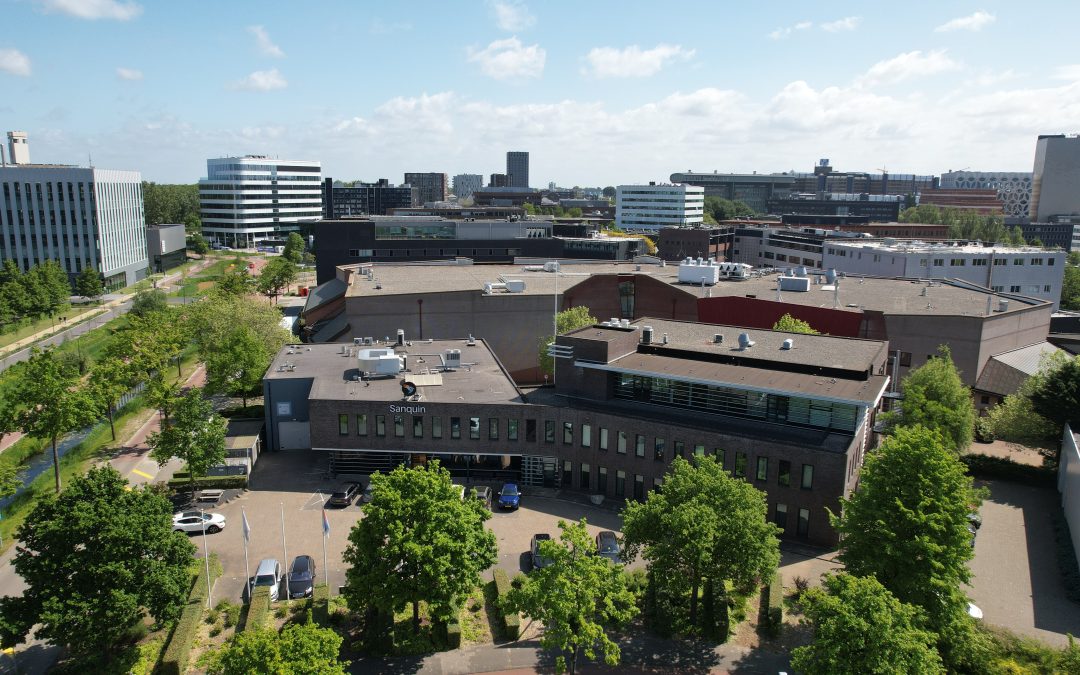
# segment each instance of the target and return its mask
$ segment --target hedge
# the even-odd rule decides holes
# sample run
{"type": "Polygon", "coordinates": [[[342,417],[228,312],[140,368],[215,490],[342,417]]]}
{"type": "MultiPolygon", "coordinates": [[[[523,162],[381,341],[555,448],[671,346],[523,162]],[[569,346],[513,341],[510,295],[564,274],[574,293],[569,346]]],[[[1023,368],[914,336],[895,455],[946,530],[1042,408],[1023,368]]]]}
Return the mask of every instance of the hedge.
{"type": "Polygon", "coordinates": [[[777,571],[770,582],[762,588],[761,595],[759,624],[766,633],[774,637],[778,635],[783,622],[783,589],[782,576],[777,571]]]}
{"type": "Polygon", "coordinates": [[[251,631],[266,628],[267,624],[267,620],[270,613],[270,587],[266,586],[257,586],[251,596],[243,631],[251,631]]]}
{"type": "Polygon", "coordinates": [[[452,618],[446,621],[439,621],[437,624],[437,629],[439,636],[444,642],[448,649],[458,649],[461,645],[461,628],[459,620],[461,610],[461,606],[455,602],[452,606],[452,618]]]}
{"type": "Polygon", "coordinates": [[[1054,535],[1058,566],[1062,577],[1066,597],[1075,602],[1080,602],[1080,571],[1072,539],[1069,525],[1061,507],[1055,505],[1051,511],[1050,517],[1054,535]]]}
{"type": "MultiPolygon", "coordinates": [[[[182,610],[180,617],[173,629],[168,645],[162,657],[160,672],[164,675],[180,675],[186,671],[192,645],[203,615],[210,583],[204,567],[201,567],[195,578],[187,603],[182,610]]],[[[211,570],[213,576],[221,576],[220,564],[213,555],[211,570]]]]}
{"type": "Polygon", "coordinates": [[[1008,459],[979,454],[963,454],[960,458],[972,476],[987,479],[1000,479],[1042,487],[1054,487],[1056,483],[1056,474],[1054,470],[1046,467],[1021,464],[1008,459]]]}
{"type": "Polygon", "coordinates": [[[329,610],[330,590],[327,584],[323,583],[315,586],[313,592],[313,617],[316,623],[323,627],[329,626],[329,610]]]}
{"type": "Polygon", "coordinates": [[[511,583],[505,571],[500,568],[496,568],[493,573],[493,578],[500,607],[501,622],[505,638],[511,640],[517,640],[520,636],[520,625],[521,621],[519,613],[514,612],[506,612],[501,609],[501,602],[511,588],[511,583]]]}
{"type": "MultiPolygon", "coordinates": [[[[248,476],[209,476],[207,477],[197,477],[194,482],[195,489],[245,489],[248,484],[248,476]]],[[[191,489],[191,484],[186,474],[178,473],[168,482],[168,487],[179,492],[191,489]]]]}

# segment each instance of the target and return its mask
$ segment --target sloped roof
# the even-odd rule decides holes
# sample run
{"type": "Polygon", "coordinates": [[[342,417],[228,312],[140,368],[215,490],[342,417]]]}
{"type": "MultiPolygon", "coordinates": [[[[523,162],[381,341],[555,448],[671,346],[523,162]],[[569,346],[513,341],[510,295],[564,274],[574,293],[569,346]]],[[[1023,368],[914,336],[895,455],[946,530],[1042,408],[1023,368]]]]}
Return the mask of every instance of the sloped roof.
{"type": "Polygon", "coordinates": [[[304,307],[303,312],[308,312],[317,308],[335,299],[343,297],[348,289],[348,285],[340,279],[335,278],[322,284],[311,288],[304,307]]]}
{"type": "Polygon", "coordinates": [[[1026,379],[1037,372],[1045,356],[1061,351],[1058,347],[1045,341],[992,356],[985,365],[975,385],[975,389],[1004,396],[1015,393],[1026,379]]]}

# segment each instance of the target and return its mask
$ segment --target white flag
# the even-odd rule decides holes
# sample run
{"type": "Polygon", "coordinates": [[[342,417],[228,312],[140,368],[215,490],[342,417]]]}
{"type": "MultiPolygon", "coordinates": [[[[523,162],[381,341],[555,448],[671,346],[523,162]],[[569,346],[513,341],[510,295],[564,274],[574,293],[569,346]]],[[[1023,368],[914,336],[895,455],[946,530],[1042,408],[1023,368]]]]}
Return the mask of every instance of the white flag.
{"type": "Polygon", "coordinates": [[[242,507],[242,530],[245,543],[249,543],[250,539],[250,535],[251,529],[247,518],[246,517],[246,512],[242,507]]]}

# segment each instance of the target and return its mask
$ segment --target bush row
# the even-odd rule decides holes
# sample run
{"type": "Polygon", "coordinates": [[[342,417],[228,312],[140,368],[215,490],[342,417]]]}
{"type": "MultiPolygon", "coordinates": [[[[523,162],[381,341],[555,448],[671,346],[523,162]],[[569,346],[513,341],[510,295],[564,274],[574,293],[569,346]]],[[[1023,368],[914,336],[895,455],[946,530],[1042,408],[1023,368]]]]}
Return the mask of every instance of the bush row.
{"type": "Polygon", "coordinates": [[[270,613],[270,588],[266,586],[257,586],[251,594],[243,631],[251,631],[261,629],[267,627],[267,620],[270,613]]]}
{"type": "MultiPolygon", "coordinates": [[[[180,617],[174,627],[167,647],[162,657],[160,672],[164,675],[180,675],[186,672],[191,649],[195,636],[202,619],[207,597],[212,580],[207,577],[205,568],[201,566],[195,578],[187,603],[182,610],[180,617]]],[[[220,575],[220,563],[214,555],[210,573],[215,577],[220,575]]]]}
{"type": "Polygon", "coordinates": [[[1069,525],[1061,508],[1056,506],[1051,511],[1051,521],[1054,533],[1057,560],[1065,590],[1066,597],[1075,602],[1080,602],[1080,567],[1078,563],[1069,525]]]}
{"type": "Polygon", "coordinates": [[[330,590],[328,585],[324,583],[315,586],[313,592],[313,617],[315,622],[322,627],[328,627],[330,622],[329,619],[329,610],[330,590]]]}
{"type": "Polygon", "coordinates": [[[505,571],[500,568],[496,568],[493,574],[501,621],[504,637],[510,640],[517,640],[520,636],[520,615],[515,612],[504,612],[500,605],[511,588],[511,583],[505,571]]]}
{"type": "MultiPolygon", "coordinates": [[[[194,482],[195,489],[243,489],[247,487],[248,481],[247,476],[210,476],[206,477],[197,477],[194,482]]],[[[190,490],[191,484],[187,475],[178,472],[168,483],[169,488],[178,491],[190,490]]]]}
{"type": "Polygon", "coordinates": [[[774,637],[778,635],[783,622],[783,587],[781,574],[777,571],[769,583],[762,588],[761,596],[759,624],[766,633],[774,637]]]}
{"type": "Polygon", "coordinates": [[[1042,487],[1052,487],[1056,485],[1056,476],[1054,470],[1045,467],[1020,464],[1009,459],[978,454],[965,454],[960,457],[961,461],[966,465],[970,474],[975,477],[987,479],[1000,479],[1042,487]]]}

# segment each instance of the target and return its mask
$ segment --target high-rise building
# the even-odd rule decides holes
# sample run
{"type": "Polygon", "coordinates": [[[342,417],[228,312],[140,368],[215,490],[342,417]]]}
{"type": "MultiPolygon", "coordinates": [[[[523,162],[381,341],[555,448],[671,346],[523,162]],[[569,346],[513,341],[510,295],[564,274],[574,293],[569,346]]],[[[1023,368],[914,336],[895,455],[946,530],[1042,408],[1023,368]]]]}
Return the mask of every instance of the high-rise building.
{"type": "Polygon", "coordinates": [[[488,187],[508,187],[508,179],[506,174],[498,173],[492,173],[490,175],[488,187]]]}
{"type": "Polygon", "coordinates": [[[702,224],[704,211],[704,188],[692,185],[650,183],[649,185],[625,185],[617,187],[616,200],[616,223],[620,229],[637,231],[644,230],[659,230],[666,227],[693,227],[702,224]]]}
{"type": "Polygon", "coordinates": [[[397,208],[407,208],[413,206],[415,189],[407,185],[399,186],[390,185],[387,179],[380,179],[375,183],[356,183],[350,186],[334,182],[332,178],[326,178],[323,182],[323,218],[340,219],[348,216],[387,215],[397,208]]]}
{"type": "Polygon", "coordinates": [[[322,214],[321,166],[319,161],[273,159],[260,155],[207,159],[207,177],[199,180],[200,208],[203,234],[212,241],[243,248],[253,246],[256,241],[299,230],[299,223],[318,220],[322,214]]]}
{"type": "Polygon", "coordinates": [[[483,176],[479,174],[459,174],[454,176],[453,181],[453,192],[460,200],[469,197],[475,192],[479,190],[483,187],[483,176]]]}
{"type": "Polygon", "coordinates": [[[7,133],[8,143],[8,155],[10,163],[15,164],[30,164],[30,158],[27,132],[21,131],[10,131],[7,133]]]}
{"type": "MultiPolygon", "coordinates": [[[[146,276],[148,262],[141,176],[139,172],[56,165],[20,164],[0,167],[0,260],[12,260],[23,270],[51,259],[59,262],[71,279],[88,266],[100,272],[107,289],[115,289],[130,285],[146,276]]],[[[29,152],[24,137],[16,157],[29,159],[29,152]]]]}
{"type": "Polygon", "coordinates": [[[448,179],[446,173],[404,173],[405,183],[416,189],[414,198],[415,202],[410,206],[422,206],[427,203],[445,201],[448,195],[448,179]]]}
{"type": "Polygon", "coordinates": [[[506,163],[507,187],[529,188],[529,153],[524,151],[507,151],[506,163]]]}
{"type": "Polygon", "coordinates": [[[1040,135],[1037,141],[1032,183],[1031,206],[1030,217],[1032,222],[1045,222],[1055,216],[1075,215],[1080,214],[1080,135],[1040,135]]]}

